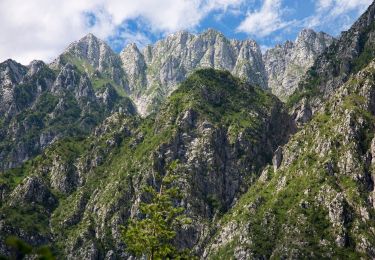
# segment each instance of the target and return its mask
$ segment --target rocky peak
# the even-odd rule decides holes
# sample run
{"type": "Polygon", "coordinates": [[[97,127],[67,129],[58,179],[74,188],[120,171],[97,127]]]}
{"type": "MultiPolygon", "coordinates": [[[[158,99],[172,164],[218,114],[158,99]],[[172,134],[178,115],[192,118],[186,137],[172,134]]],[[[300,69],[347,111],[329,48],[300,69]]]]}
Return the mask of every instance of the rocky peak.
{"type": "Polygon", "coordinates": [[[31,77],[32,76],[36,74],[42,69],[46,67],[46,65],[43,61],[39,60],[34,60],[29,64],[28,69],[27,76],[31,77]]]}
{"type": "Polygon", "coordinates": [[[212,28],[210,28],[208,29],[197,36],[207,40],[216,41],[218,39],[224,39],[226,38],[223,33],[220,32],[212,28]]]}
{"type": "Polygon", "coordinates": [[[296,56],[301,53],[305,55],[306,64],[310,64],[308,65],[311,66],[315,58],[333,43],[334,39],[333,37],[323,32],[316,32],[311,29],[304,29],[299,33],[297,38],[295,42],[295,48],[299,50],[294,52],[296,56]]]}
{"type": "Polygon", "coordinates": [[[167,37],[167,41],[175,42],[177,44],[182,45],[186,45],[186,44],[188,41],[193,35],[188,32],[184,30],[182,30],[170,35],[171,36],[167,37]]]}
{"type": "Polygon", "coordinates": [[[123,69],[121,67],[121,61],[120,56],[113,51],[106,43],[90,33],[78,41],[72,43],[68,47],[49,67],[56,69],[61,69],[65,64],[70,63],[76,65],[78,70],[82,72],[87,73],[90,78],[98,81],[109,80],[125,90],[125,91],[129,91],[123,69]]]}
{"type": "Polygon", "coordinates": [[[298,93],[295,95],[301,97],[292,101],[290,105],[295,109],[295,113],[299,113],[297,110],[301,107],[302,99],[313,91],[317,95],[313,95],[310,101],[313,113],[318,110],[324,100],[328,98],[344,83],[353,75],[365,67],[373,59],[375,51],[375,35],[374,31],[375,15],[375,1],[369,7],[365,13],[358,19],[348,31],[342,33],[340,38],[336,41],[320,55],[318,56],[310,70],[303,79],[299,85],[298,93]]]}
{"type": "Polygon", "coordinates": [[[0,86],[4,86],[7,85],[7,86],[18,83],[20,82],[27,71],[27,68],[13,60],[9,59],[0,64],[0,86]]]}
{"type": "MultiPolygon", "coordinates": [[[[120,52],[120,56],[122,63],[122,64],[127,66],[131,64],[138,63],[138,61],[144,59],[142,54],[135,43],[132,43],[128,45],[120,52]]],[[[126,68],[125,71],[127,71],[127,69],[135,69],[133,68],[126,68]]]]}
{"type": "Polygon", "coordinates": [[[296,42],[297,42],[302,39],[303,40],[313,38],[317,36],[315,35],[319,34],[313,30],[309,28],[305,28],[301,30],[298,35],[297,38],[296,42]]]}
{"type": "Polygon", "coordinates": [[[105,70],[112,61],[117,59],[116,55],[106,43],[90,33],[78,41],[71,44],[66,51],[66,53],[69,53],[76,57],[83,59],[89,62],[92,66],[100,71],[105,70]]]}
{"type": "Polygon", "coordinates": [[[143,56],[143,55],[139,50],[136,44],[134,43],[130,43],[132,44],[127,45],[127,47],[120,52],[120,57],[124,66],[125,65],[128,63],[131,63],[138,62],[138,60],[144,59],[143,56]]]}
{"type": "Polygon", "coordinates": [[[140,52],[137,46],[137,44],[133,43],[128,44],[127,46],[123,51],[129,50],[133,50],[132,51],[140,54],[140,52]]]}
{"type": "Polygon", "coordinates": [[[146,64],[145,59],[143,55],[139,50],[136,44],[132,43],[127,46],[122,52],[121,50],[120,56],[122,63],[122,67],[125,73],[130,86],[130,91],[135,95],[136,90],[133,86],[138,86],[143,87],[146,83],[146,64]]]}
{"type": "Polygon", "coordinates": [[[299,33],[295,42],[288,41],[282,45],[277,45],[276,47],[269,50],[265,53],[263,57],[268,77],[268,85],[272,92],[280,98],[284,100],[295,91],[302,77],[313,64],[315,59],[329,46],[335,41],[333,37],[321,32],[318,33],[310,29],[304,29],[299,33]]]}

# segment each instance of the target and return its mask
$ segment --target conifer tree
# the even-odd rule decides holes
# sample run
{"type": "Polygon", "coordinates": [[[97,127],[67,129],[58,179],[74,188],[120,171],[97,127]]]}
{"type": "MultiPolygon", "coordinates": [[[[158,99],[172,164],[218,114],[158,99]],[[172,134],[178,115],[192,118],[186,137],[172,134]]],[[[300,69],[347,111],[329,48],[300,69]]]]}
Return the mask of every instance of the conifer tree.
{"type": "Polygon", "coordinates": [[[190,222],[190,219],[183,214],[184,208],[175,205],[176,200],[180,198],[180,190],[175,186],[173,186],[176,176],[170,173],[162,177],[159,190],[149,184],[144,190],[150,197],[149,202],[142,202],[140,205],[140,212],[143,217],[130,220],[128,226],[124,231],[123,237],[129,251],[136,256],[144,256],[148,259],[168,259],[183,258],[188,255],[186,251],[179,251],[173,244],[173,240],[176,235],[176,227],[190,222]]]}

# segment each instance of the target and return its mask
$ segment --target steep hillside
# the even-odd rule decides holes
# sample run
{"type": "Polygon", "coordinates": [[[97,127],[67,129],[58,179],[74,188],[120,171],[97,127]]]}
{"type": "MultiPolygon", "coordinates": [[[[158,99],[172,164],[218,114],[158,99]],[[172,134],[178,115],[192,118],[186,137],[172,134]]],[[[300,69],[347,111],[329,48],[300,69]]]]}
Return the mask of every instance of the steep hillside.
{"type": "MultiPolygon", "coordinates": [[[[181,229],[175,242],[178,247],[193,248],[198,254],[210,235],[211,222],[224,214],[258,177],[262,168],[271,161],[273,152],[288,139],[294,128],[280,101],[260,88],[251,86],[226,73],[208,69],[195,72],[169,97],[158,114],[141,119],[116,113],[106,119],[102,125],[96,128],[92,136],[79,140],[63,140],[48,148],[44,154],[20,168],[1,174],[1,234],[17,234],[30,243],[37,244],[48,242],[61,255],[76,259],[126,256],[126,246],[120,240],[120,225],[126,224],[127,219],[136,216],[139,202],[144,199],[141,188],[147,183],[158,186],[156,175],[172,171],[179,176],[178,182],[184,198],[178,203],[186,209],[186,214],[193,219],[192,224],[181,229]]],[[[2,253],[8,252],[2,243],[2,253]]]]}
{"type": "Polygon", "coordinates": [[[233,256],[238,259],[255,258],[357,258],[371,259],[375,257],[375,198],[374,183],[375,143],[374,134],[375,112],[375,61],[355,75],[330,98],[319,113],[296,134],[292,138],[286,145],[275,154],[272,165],[266,168],[259,179],[239,201],[217,226],[218,231],[205,252],[205,256],[213,259],[233,256]]]}

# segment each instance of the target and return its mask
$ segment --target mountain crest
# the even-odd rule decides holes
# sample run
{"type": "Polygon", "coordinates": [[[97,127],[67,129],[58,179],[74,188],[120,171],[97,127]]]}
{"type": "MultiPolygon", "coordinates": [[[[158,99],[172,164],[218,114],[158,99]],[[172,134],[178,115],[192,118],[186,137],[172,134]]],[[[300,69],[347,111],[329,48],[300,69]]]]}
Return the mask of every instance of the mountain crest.
{"type": "Polygon", "coordinates": [[[106,60],[113,59],[117,56],[108,45],[103,41],[97,38],[97,37],[90,33],[82,38],[78,41],[71,44],[65,52],[65,53],[73,55],[75,57],[80,58],[86,60],[95,68],[99,69],[99,71],[103,69],[104,64],[106,60]]]}

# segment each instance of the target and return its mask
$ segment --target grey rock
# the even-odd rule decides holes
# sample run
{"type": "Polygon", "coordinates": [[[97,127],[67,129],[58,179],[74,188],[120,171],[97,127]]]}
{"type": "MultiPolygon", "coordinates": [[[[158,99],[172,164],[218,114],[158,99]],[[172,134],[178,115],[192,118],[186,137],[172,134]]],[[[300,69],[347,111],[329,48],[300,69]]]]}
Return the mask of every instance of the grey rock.
{"type": "Polygon", "coordinates": [[[274,154],[272,161],[273,163],[275,173],[277,170],[281,165],[283,157],[282,151],[282,147],[278,147],[274,154]]]}
{"type": "MultiPolygon", "coordinates": [[[[309,72],[304,75],[299,84],[299,90],[302,92],[308,92],[312,90],[315,93],[309,102],[312,109],[313,115],[321,107],[325,100],[329,99],[350,77],[362,69],[366,67],[371,60],[372,55],[368,55],[368,53],[374,53],[375,36],[374,29],[372,25],[375,20],[375,3],[372,3],[367,10],[352,26],[348,31],[343,31],[338,40],[329,46],[315,61],[309,72]]],[[[302,107],[294,106],[297,110],[302,107]]]]}
{"type": "Polygon", "coordinates": [[[16,105],[14,102],[14,85],[19,84],[27,72],[27,68],[24,66],[10,59],[0,64],[0,117],[9,117],[13,115],[16,111],[16,105]]]}
{"type": "Polygon", "coordinates": [[[93,76],[97,72],[102,75],[111,79],[117,84],[126,88],[126,82],[124,78],[124,74],[121,68],[121,61],[119,56],[115,53],[112,50],[107,44],[90,33],[78,41],[71,44],[68,47],[56,60],[54,60],[50,66],[55,69],[61,68],[68,62],[78,62],[89,76],[93,76]]]}
{"type": "Polygon", "coordinates": [[[260,49],[256,42],[249,40],[240,41],[236,40],[229,40],[222,34],[214,30],[210,29],[201,34],[196,35],[183,31],[170,35],[166,39],[158,41],[154,46],[147,46],[141,54],[134,44],[132,44],[125,48],[120,54],[125,72],[128,76],[130,87],[134,99],[139,111],[142,115],[146,115],[157,107],[158,103],[165,99],[170,93],[176,89],[178,84],[183,80],[191,73],[198,68],[208,67],[223,70],[227,70],[253,84],[266,88],[267,86],[267,79],[260,49]]]}
{"type": "Polygon", "coordinates": [[[299,34],[295,42],[288,41],[282,45],[278,45],[274,48],[267,50],[263,57],[268,78],[268,87],[271,89],[273,94],[284,100],[295,91],[300,81],[309,68],[312,66],[316,58],[328,47],[336,40],[331,36],[322,32],[317,33],[310,29],[304,29],[299,34]]]}
{"type": "Polygon", "coordinates": [[[293,111],[296,111],[294,115],[296,124],[298,125],[302,125],[309,121],[312,117],[313,113],[309,103],[305,98],[304,100],[300,106],[296,109],[293,111]]]}
{"type": "Polygon", "coordinates": [[[31,176],[26,178],[11,194],[10,204],[13,205],[21,204],[36,203],[42,205],[46,208],[52,211],[57,204],[57,199],[50,191],[48,187],[40,177],[35,176],[31,176]]]}

